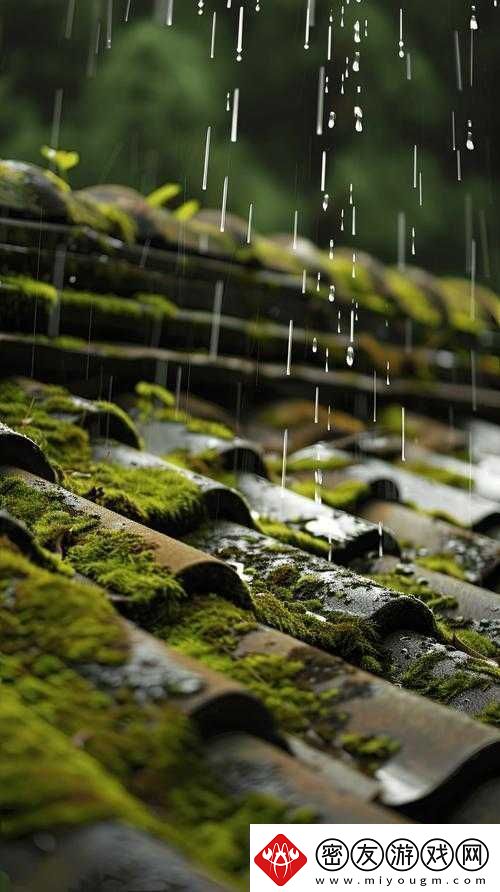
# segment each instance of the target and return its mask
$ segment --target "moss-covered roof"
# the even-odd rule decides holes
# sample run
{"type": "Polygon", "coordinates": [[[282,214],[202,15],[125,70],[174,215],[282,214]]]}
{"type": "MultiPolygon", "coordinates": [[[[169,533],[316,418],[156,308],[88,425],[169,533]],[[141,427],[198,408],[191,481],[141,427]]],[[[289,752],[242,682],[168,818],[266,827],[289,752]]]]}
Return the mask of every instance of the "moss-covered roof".
{"type": "Polygon", "coordinates": [[[243,246],[235,223],[222,235],[208,213],[183,222],[185,258],[177,264],[178,219],[128,190],[105,188],[75,193],[42,170],[0,162],[0,205],[10,213],[1,220],[0,303],[3,324],[0,397],[0,550],[0,676],[4,691],[0,731],[5,743],[0,765],[4,798],[0,830],[5,839],[117,820],[158,839],[220,881],[244,888],[247,865],[246,838],[250,821],[389,820],[405,814],[422,820],[430,795],[442,820],[454,820],[447,791],[459,774],[456,797],[467,798],[472,772],[490,771],[490,753],[499,750],[500,626],[495,578],[500,564],[498,489],[486,446],[470,418],[473,392],[477,414],[491,421],[496,410],[498,297],[478,285],[476,314],[471,325],[467,284],[385,267],[370,258],[339,250],[332,256],[311,245],[293,252],[286,242],[258,237],[243,246]],[[217,771],[220,730],[235,736],[231,766],[217,771]],[[247,740],[263,756],[233,785],[247,740]],[[63,243],[66,257],[63,287],[52,284],[54,253],[63,243]],[[378,805],[364,802],[362,777],[378,784],[378,805]],[[310,769],[315,752],[331,766],[328,782],[310,769]],[[213,313],[214,283],[225,280],[222,316],[213,313]],[[351,793],[341,798],[331,778],[341,770],[351,793]],[[354,364],[347,362],[352,312],[354,364]],[[448,424],[448,408],[459,409],[460,424],[448,424]],[[399,781],[411,768],[415,783],[407,789],[399,781]],[[410,321],[414,343],[403,345],[410,321]],[[202,847],[188,843],[194,827],[202,847]]]}

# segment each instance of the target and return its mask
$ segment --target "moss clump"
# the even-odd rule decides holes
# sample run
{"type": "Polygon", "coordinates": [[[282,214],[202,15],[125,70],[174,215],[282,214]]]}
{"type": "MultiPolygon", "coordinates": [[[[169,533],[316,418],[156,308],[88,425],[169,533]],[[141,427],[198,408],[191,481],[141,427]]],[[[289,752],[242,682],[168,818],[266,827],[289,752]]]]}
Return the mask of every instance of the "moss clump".
{"type": "Polygon", "coordinates": [[[91,659],[104,664],[115,664],[123,661],[126,648],[126,638],[123,625],[102,593],[83,583],[69,581],[66,577],[49,573],[33,565],[10,550],[0,549],[0,595],[3,607],[0,617],[0,624],[3,653],[15,654],[25,649],[28,641],[33,641],[41,652],[47,652],[63,660],[84,662],[91,659]],[[15,611],[9,604],[15,595],[15,611]]]}
{"type": "Polygon", "coordinates": [[[70,476],[68,482],[71,489],[79,495],[126,516],[131,519],[168,533],[180,535],[193,529],[205,519],[205,511],[201,491],[195,483],[178,473],[160,468],[128,468],[105,463],[96,463],[89,466],[89,476],[70,476]]]}
{"type": "Polygon", "coordinates": [[[399,306],[401,312],[423,325],[429,327],[437,327],[441,321],[441,315],[425,292],[408,277],[403,275],[394,268],[385,268],[385,283],[394,297],[399,306]]]}
{"type": "Polygon", "coordinates": [[[296,530],[286,524],[264,518],[259,518],[258,523],[258,528],[265,534],[282,542],[299,548],[303,550],[322,557],[328,556],[330,548],[328,543],[308,533],[296,530]]]}
{"type": "MultiPolygon", "coordinates": [[[[250,585],[255,613],[258,620],[269,626],[338,656],[369,671],[382,674],[382,665],[379,638],[372,625],[366,621],[346,614],[331,612],[326,619],[316,615],[308,609],[307,602],[289,600],[285,602],[269,591],[259,591],[260,586],[253,581],[250,585]]],[[[302,576],[295,585],[301,585],[302,576]]]]}
{"type": "Polygon", "coordinates": [[[60,397],[67,393],[61,388],[46,388],[45,397],[30,396],[14,381],[3,380],[0,384],[0,416],[3,422],[13,429],[33,439],[41,448],[48,460],[58,465],[69,466],[82,464],[90,459],[90,447],[87,433],[72,422],[59,419],[51,414],[52,410],[44,405],[46,399],[60,397]]]}
{"type": "Polygon", "coordinates": [[[451,674],[440,677],[434,674],[435,667],[448,658],[446,652],[431,652],[416,659],[405,672],[400,679],[402,685],[423,695],[443,703],[448,703],[461,694],[476,688],[487,688],[488,680],[483,676],[476,674],[474,664],[469,664],[470,672],[463,669],[457,669],[451,674]]]}
{"type": "Polygon", "coordinates": [[[435,612],[439,612],[456,608],[459,605],[454,597],[442,595],[436,592],[425,582],[418,582],[414,575],[405,575],[396,571],[388,573],[374,574],[371,576],[377,583],[395,592],[416,597],[424,602],[435,612]]]}
{"type": "Polygon", "coordinates": [[[234,439],[234,432],[226,425],[220,422],[198,418],[193,418],[183,411],[176,408],[173,395],[167,390],[159,385],[139,381],[135,389],[137,400],[136,404],[142,421],[154,420],[184,424],[189,432],[202,434],[220,439],[229,440],[234,439]]]}
{"type": "Polygon", "coordinates": [[[473,629],[465,628],[452,628],[448,630],[452,633],[452,642],[457,645],[467,650],[475,652],[475,654],[489,658],[498,656],[498,647],[481,633],[473,629]]]}
{"type": "Polygon", "coordinates": [[[63,310],[73,308],[88,311],[92,310],[94,320],[98,322],[102,319],[128,319],[132,325],[134,320],[139,321],[167,320],[175,317],[176,307],[169,300],[158,295],[137,295],[133,298],[124,298],[111,294],[104,294],[66,290],[61,293],[61,306],[63,310]]]}
{"type": "Polygon", "coordinates": [[[467,490],[469,489],[469,479],[465,476],[438,466],[433,466],[424,462],[407,462],[402,466],[406,470],[417,474],[433,481],[450,486],[467,490]]]}
{"type": "Polygon", "coordinates": [[[307,684],[304,661],[299,658],[295,659],[273,654],[251,653],[242,656],[237,654],[237,647],[243,637],[257,628],[255,618],[247,612],[231,605],[216,596],[197,597],[185,610],[177,623],[167,631],[166,636],[169,643],[188,655],[205,661],[211,668],[229,675],[243,684],[264,702],[274,714],[282,730],[291,733],[304,733],[314,728],[317,734],[329,740],[340,718],[335,715],[335,701],[339,694],[332,690],[322,693],[315,693],[307,684]]]}
{"type": "Polygon", "coordinates": [[[106,531],[105,535],[99,530],[85,536],[82,542],[69,548],[67,552],[67,558],[76,570],[91,579],[125,598],[122,608],[126,615],[151,629],[157,622],[171,622],[177,614],[178,605],[185,596],[184,590],[168,571],[156,564],[153,550],[145,547],[141,540],[126,531],[106,531]]]}
{"type": "Polygon", "coordinates": [[[435,554],[416,558],[416,563],[430,570],[460,579],[465,580],[466,576],[464,570],[453,557],[445,554],[435,554]]]}
{"type": "Polygon", "coordinates": [[[374,774],[386,761],[400,749],[400,743],[386,735],[372,736],[352,732],[340,735],[340,742],[344,750],[353,756],[365,766],[365,770],[370,774],[374,774]]]}
{"type": "Polygon", "coordinates": [[[103,530],[96,518],[85,516],[70,508],[60,494],[32,488],[15,476],[0,480],[0,504],[14,516],[22,520],[42,545],[59,553],[67,566],[110,588],[125,599],[120,606],[124,613],[149,625],[157,621],[170,621],[176,613],[177,606],[184,593],[181,587],[168,571],[156,563],[153,550],[136,537],[123,531],[103,530]]]}
{"type": "Polygon", "coordinates": [[[315,470],[332,471],[342,469],[349,466],[352,462],[349,458],[345,458],[340,456],[332,456],[322,459],[313,459],[309,458],[295,459],[292,458],[287,464],[287,472],[294,473],[309,470],[315,470]]]}
{"type": "Polygon", "coordinates": [[[172,393],[160,385],[148,382],[142,381],[137,383],[135,387],[136,401],[136,407],[142,420],[146,420],[157,411],[166,408],[171,408],[175,406],[175,399],[172,393]]]}
{"type": "Polygon", "coordinates": [[[483,723],[492,725],[496,727],[500,727],[500,704],[495,702],[487,705],[482,712],[477,715],[476,718],[483,723]]]}
{"type": "Polygon", "coordinates": [[[344,510],[353,509],[362,501],[368,498],[370,494],[370,488],[369,484],[354,479],[342,481],[334,487],[317,487],[315,483],[311,481],[296,482],[293,486],[293,490],[309,498],[314,498],[317,490],[321,498],[322,502],[331,507],[344,510]]]}
{"type": "Polygon", "coordinates": [[[16,837],[48,828],[65,827],[109,819],[121,820],[146,830],[152,830],[156,823],[143,807],[137,802],[86,753],[79,750],[60,732],[35,716],[32,710],[23,705],[13,692],[3,687],[0,705],[0,743],[3,755],[0,761],[0,810],[2,814],[1,831],[3,837],[16,837]]]}

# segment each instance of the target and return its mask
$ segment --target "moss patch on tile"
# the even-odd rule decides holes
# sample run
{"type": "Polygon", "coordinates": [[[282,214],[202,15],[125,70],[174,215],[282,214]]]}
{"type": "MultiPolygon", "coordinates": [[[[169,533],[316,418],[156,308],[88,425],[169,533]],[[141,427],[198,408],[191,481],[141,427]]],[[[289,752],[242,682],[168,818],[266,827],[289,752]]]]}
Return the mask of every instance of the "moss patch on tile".
{"type": "Polygon", "coordinates": [[[370,497],[370,486],[364,482],[353,479],[342,481],[333,487],[318,486],[312,481],[305,481],[297,482],[292,485],[292,489],[296,492],[309,498],[315,498],[316,492],[320,496],[323,503],[331,507],[344,510],[354,509],[361,502],[370,497]]]}
{"type": "Polygon", "coordinates": [[[431,652],[416,659],[402,675],[400,679],[402,685],[434,700],[447,704],[459,695],[471,690],[488,687],[488,678],[483,675],[478,674],[477,669],[484,671],[483,666],[477,667],[471,662],[466,669],[456,669],[449,674],[441,676],[435,674],[436,667],[448,657],[447,652],[431,652]]]}
{"type": "Polygon", "coordinates": [[[61,495],[29,486],[20,478],[10,476],[0,481],[0,505],[25,523],[42,546],[59,554],[65,565],[110,588],[115,594],[124,596],[120,606],[125,614],[147,625],[156,621],[171,621],[176,613],[178,604],[185,595],[181,586],[167,570],[156,563],[153,550],[136,537],[124,531],[103,530],[96,518],[84,515],[71,508],[61,495]]]}
{"type": "Polygon", "coordinates": [[[343,749],[358,760],[364,767],[368,774],[373,774],[389,759],[400,750],[401,746],[399,742],[386,735],[381,735],[375,736],[351,732],[340,735],[340,742],[343,749]]]}
{"type": "Polygon", "coordinates": [[[430,570],[460,579],[465,580],[466,576],[464,570],[453,557],[445,554],[437,554],[433,555],[421,556],[416,557],[415,562],[420,565],[430,570]]]}
{"type": "Polygon", "coordinates": [[[205,510],[201,492],[197,485],[179,473],[161,468],[129,468],[106,463],[90,463],[87,475],[68,476],[68,485],[77,494],[134,520],[170,534],[181,535],[195,528],[205,519],[205,510]]]}
{"type": "Polygon", "coordinates": [[[439,483],[461,489],[469,490],[469,479],[465,476],[442,467],[432,465],[424,462],[413,462],[397,463],[405,470],[439,483]]]}

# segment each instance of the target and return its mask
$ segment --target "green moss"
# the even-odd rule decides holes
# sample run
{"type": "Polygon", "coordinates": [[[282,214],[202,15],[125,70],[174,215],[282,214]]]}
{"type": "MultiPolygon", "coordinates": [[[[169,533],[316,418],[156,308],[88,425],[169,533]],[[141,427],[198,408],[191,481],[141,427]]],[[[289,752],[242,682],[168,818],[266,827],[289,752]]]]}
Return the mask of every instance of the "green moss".
{"type": "Polygon", "coordinates": [[[444,554],[439,554],[435,555],[430,555],[416,558],[416,562],[430,570],[454,577],[463,580],[466,578],[464,569],[460,566],[454,558],[444,554]]]}
{"type": "Polygon", "coordinates": [[[385,735],[374,736],[350,732],[340,736],[340,742],[342,746],[349,754],[353,756],[365,766],[367,773],[373,774],[393,755],[400,750],[400,743],[385,735]]]}
{"type": "Polygon", "coordinates": [[[407,462],[401,465],[404,469],[439,483],[466,490],[469,490],[469,479],[465,476],[438,466],[434,466],[423,462],[407,462]]]}
{"type": "Polygon", "coordinates": [[[206,516],[201,492],[197,485],[179,473],[161,468],[128,468],[105,463],[94,463],[89,466],[89,476],[72,476],[68,478],[68,483],[73,491],[77,494],[139,522],[168,533],[180,535],[196,527],[206,516]]]}
{"type": "Polygon", "coordinates": [[[219,672],[223,672],[243,684],[264,702],[274,714],[283,730],[292,733],[304,733],[314,726],[319,734],[321,728],[326,735],[326,725],[335,722],[332,704],[336,697],[335,693],[329,692],[317,694],[307,688],[304,679],[304,663],[299,659],[290,659],[279,655],[255,653],[240,655],[236,653],[239,642],[247,634],[258,627],[252,614],[231,605],[216,596],[197,597],[190,605],[184,608],[182,618],[165,633],[168,643],[190,656],[200,659],[219,672]]]}
{"type": "Polygon", "coordinates": [[[98,323],[101,318],[109,318],[116,317],[120,319],[128,319],[132,325],[135,320],[144,320],[148,321],[170,319],[175,315],[176,308],[169,300],[158,295],[137,295],[133,298],[122,298],[115,295],[66,290],[61,293],[61,304],[63,308],[78,308],[84,310],[92,310],[93,317],[98,323]]]}
{"type": "Polygon", "coordinates": [[[453,643],[482,656],[487,657],[496,657],[498,654],[498,648],[494,643],[479,632],[473,629],[464,628],[456,629],[452,628],[453,643]]]}
{"type": "Polygon", "coordinates": [[[377,583],[395,592],[416,597],[426,603],[433,611],[438,612],[445,610],[453,609],[458,606],[456,599],[450,596],[442,595],[432,589],[428,584],[417,581],[414,574],[407,575],[394,571],[389,573],[373,574],[372,577],[377,583]]]}
{"type": "Polygon", "coordinates": [[[16,654],[18,650],[24,650],[30,639],[41,652],[45,651],[63,660],[86,662],[90,658],[100,663],[115,664],[123,661],[126,642],[123,626],[103,594],[91,586],[69,580],[64,576],[56,575],[35,567],[23,558],[6,549],[0,549],[0,591],[3,607],[0,617],[0,635],[4,653],[16,654]],[[16,610],[5,606],[15,594],[16,610]]]}
{"type": "Polygon", "coordinates": [[[296,530],[286,524],[264,518],[259,518],[258,523],[258,527],[264,534],[290,545],[300,548],[303,550],[319,556],[328,556],[330,548],[329,544],[323,540],[317,538],[308,533],[296,530]]]}
{"type": "MultiPolygon", "coordinates": [[[[316,470],[331,471],[342,469],[353,463],[351,459],[338,456],[332,456],[322,459],[318,459],[311,457],[295,459],[292,458],[287,461],[286,471],[291,474],[303,471],[312,471],[316,470]]],[[[270,457],[266,460],[266,464],[269,470],[273,473],[281,473],[282,467],[282,459],[270,457]]]]}
{"type": "Polygon", "coordinates": [[[402,676],[400,680],[403,686],[443,703],[448,703],[456,697],[470,690],[487,686],[488,682],[484,675],[482,676],[475,673],[475,667],[472,663],[468,666],[472,671],[467,671],[463,669],[457,669],[451,674],[441,677],[434,675],[434,671],[438,664],[447,659],[447,652],[431,652],[420,657],[414,661],[402,676]]]}
{"type": "Polygon", "coordinates": [[[5,837],[16,837],[48,828],[65,827],[110,819],[124,821],[146,830],[151,830],[156,823],[145,809],[121,788],[117,782],[106,774],[92,757],[76,748],[57,730],[36,717],[31,709],[24,706],[14,693],[4,687],[0,704],[0,744],[3,755],[0,761],[0,788],[1,834],[5,837]]]}
{"type": "Polygon", "coordinates": [[[124,613],[149,625],[159,620],[170,621],[175,614],[178,603],[183,596],[183,590],[167,569],[156,563],[153,550],[145,545],[139,538],[123,531],[103,530],[96,518],[90,518],[70,508],[60,495],[30,487],[19,478],[7,477],[0,481],[0,505],[26,524],[40,544],[61,554],[67,566],[110,588],[125,599],[120,606],[124,613]]]}
{"type": "Polygon", "coordinates": [[[366,483],[353,479],[342,481],[334,487],[317,487],[315,483],[311,481],[303,481],[294,483],[292,487],[294,491],[309,498],[314,498],[317,490],[323,503],[331,507],[344,510],[353,509],[362,501],[369,497],[370,493],[370,486],[366,483]]]}
{"type": "MultiPolygon", "coordinates": [[[[329,613],[327,620],[309,612],[305,603],[289,600],[285,602],[270,591],[262,591],[260,586],[252,581],[250,585],[255,614],[259,621],[302,641],[313,645],[373,672],[382,673],[379,638],[372,625],[364,620],[341,613],[329,613]]],[[[291,591],[304,586],[304,577],[300,577],[291,591]]],[[[277,587],[278,594],[281,587],[277,587]]]]}
{"type": "Polygon", "coordinates": [[[496,727],[500,727],[500,703],[491,703],[486,706],[482,712],[477,715],[476,718],[483,723],[492,725],[496,727]]]}
{"type": "Polygon", "coordinates": [[[146,548],[140,539],[124,531],[109,531],[103,536],[102,531],[98,530],[85,536],[82,543],[68,548],[67,557],[73,567],[79,572],[110,590],[123,596],[126,600],[122,606],[123,613],[151,629],[158,622],[172,622],[177,615],[178,605],[185,595],[181,586],[168,571],[156,564],[153,550],[146,548]]]}
{"type": "Polygon", "coordinates": [[[437,327],[441,321],[441,315],[423,289],[416,285],[411,279],[392,268],[385,268],[385,282],[398,304],[402,312],[421,324],[430,327],[437,327]]]}
{"type": "MultiPolygon", "coordinates": [[[[43,397],[39,399],[35,396],[30,396],[14,382],[6,380],[0,382],[0,419],[13,429],[33,439],[41,448],[48,459],[56,464],[69,466],[84,462],[90,458],[90,448],[87,433],[75,424],[52,416],[51,410],[46,408],[43,397]]],[[[47,388],[46,399],[64,395],[66,392],[58,388],[47,388]]]]}

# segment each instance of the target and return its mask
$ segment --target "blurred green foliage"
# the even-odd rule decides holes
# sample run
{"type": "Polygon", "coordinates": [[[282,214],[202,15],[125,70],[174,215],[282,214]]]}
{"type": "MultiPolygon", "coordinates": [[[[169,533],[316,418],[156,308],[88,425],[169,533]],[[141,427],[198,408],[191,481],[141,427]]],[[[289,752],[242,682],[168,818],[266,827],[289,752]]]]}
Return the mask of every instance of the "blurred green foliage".
{"type": "Polygon", "coordinates": [[[173,27],[164,26],[166,0],[131,0],[129,22],[124,21],[128,0],[113,0],[112,45],[107,49],[109,0],[74,0],[74,21],[68,38],[72,0],[3,0],[0,9],[0,155],[40,163],[40,145],[51,143],[55,93],[62,88],[63,100],[59,147],[80,152],[81,164],[68,174],[73,187],[102,181],[127,183],[146,194],[168,181],[183,185],[177,202],[198,198],[204,206],[220,206],[224,176],[229,175],[228,210],[246,217],[250,201],[254,204],[254,226],[263,231],[291,232],[295,208],[299,210],[299,232],[325,244],[333,237],[336,244],[351,244],[348,186],[352,181],[357,212],[356,245],[392,262],[397,258],[397,213],[405,211],[409,260],[411,226],[415,227],[416,262],[437,272],[466,273],[471,234],[477,241],[478,275],[498,281],[496,256],[498,192],[496,144],[500,114],[493,92],[500,73],[500,59],[495,47],[500,10],[484,3],[478,11],[479,29],[474,35],[473,87],[470,86],[470,3],[459,0],[421,0],[403,9],[404,50],[411,53],[412,80],[407,79],[406,59],[398,58],[400,0],[345,0],[345,27],[340,29],[340,3],[334,4],[334,55],[330,65],[323,138],[316,135],[318,70],[326,61],[329,3],[317,0],[309,51],[304,50],[305,0],[260,0],[261,11],[255,12],[255,0],[245,3],[243,60],[235,61],[239,0],[228,10],[226,0],[205,0],[204,15],[198,15],[198,0],[175,0],[173,27]],[[238,143],[229,143],[231,113],[226,110],[226,94],[241,89],[238,143]],[[321,148],[328,148],[328,211],[322,211],[320,185],[321,148]],[[206,128],[213,128],[207,193],[201,189],[206,128]],[[422,171],[423,207],[413,186],[413,145],[418,144],[418,164],[422,171]],[[458,183],[456,154],[451,150],[451,111],[455,112],[457,146],[461,149],[462,181],[458,183]],[[463,90],[457,90],[454,30],[460,39],[463,90]],[[353,44],[353,23],[368,20],[368,36],[358,45],[353,44]],[[214,61],[209,58],[213,9],[218,13],[214,61]],[[354,132],[354,103],[363,107],[363,133],[354,132]],[[472,118],[475,150],[465,148],[466,122],[472,118]],[[347,55],[351,63],[344,96],[339,89],[347,55]],[[360,75],[352,71],[353,50],[360,49],[360,75]],[[346,208],[346,232],[340,232],[340,208],[346,208]],[[335,128],[326,126],[329,110],[336,111],[335,128]]]}

